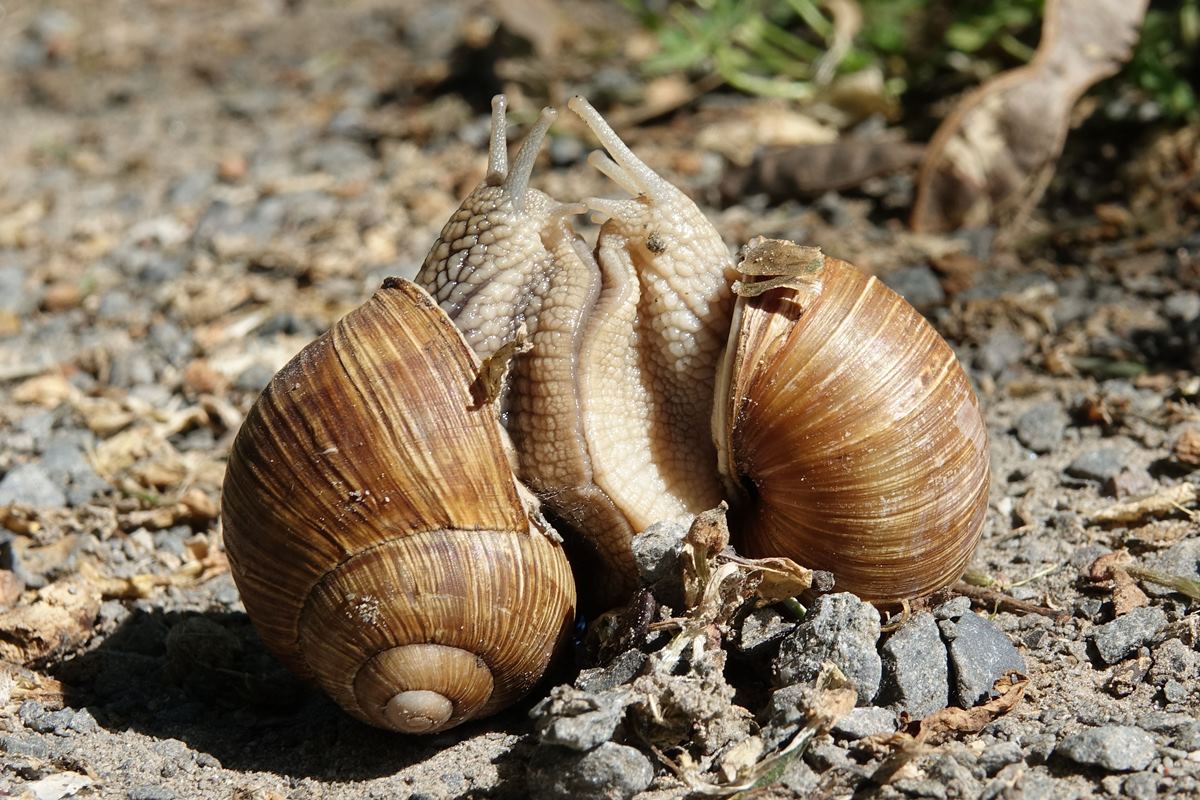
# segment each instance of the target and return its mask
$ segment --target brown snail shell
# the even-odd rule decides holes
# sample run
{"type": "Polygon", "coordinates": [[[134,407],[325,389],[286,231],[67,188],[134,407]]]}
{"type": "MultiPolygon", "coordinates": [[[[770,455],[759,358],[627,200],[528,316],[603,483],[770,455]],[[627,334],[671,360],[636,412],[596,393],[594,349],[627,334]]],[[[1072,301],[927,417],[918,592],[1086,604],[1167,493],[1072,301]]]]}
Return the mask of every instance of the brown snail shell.
{"type": "Polygon", "coordinates": [[[742,267],[756,275],[799,275],[795,281],[760,293],[746,290],[738,299],[718,393],[714,432],[728,484],[741,499],[738,548],[747,556],[785,556],[812,568],[834,572],[838,588],[883,605],[926,595],[951,583],[961,575],[979,539],[986,513],[989,476],[987,431],[976,396],[952,350],[921,314],[889,288],[846,263],[789,242],[758,240],[749,246],[742,267]]]}
{"type": "Polygon", "coordinates": [[[460,334],[423,291],[409,282],[389,280],[373,297],[300,352],[267,386],[236,437],[224,484],[222,518],[232,572],[248,612],[267,647],[296,673],[314,680],[347,711],[367,723],[404,732],[435,732],[514,703],[540,679],[573,622],[575,595],[572,573],[553,532],[544,532],[512,474],[494,407],[476,404],[470,390],[480,368],[460,334]]]}

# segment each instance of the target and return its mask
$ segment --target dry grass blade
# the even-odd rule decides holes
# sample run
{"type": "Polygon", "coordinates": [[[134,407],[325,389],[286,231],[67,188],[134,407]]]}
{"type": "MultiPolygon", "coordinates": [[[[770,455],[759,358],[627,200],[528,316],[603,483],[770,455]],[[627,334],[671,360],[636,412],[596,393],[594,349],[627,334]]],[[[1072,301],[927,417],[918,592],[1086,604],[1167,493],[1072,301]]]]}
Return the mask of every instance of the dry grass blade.
{"type": "Polygon", "coordinates": [[[1146,497],[1116,504],[1091,515],[1090,522],[1100,524],[1110,524],[1133,523],[1149,518],[1165,516],[1182,511],[1189,516],[1194,516],[1195,512],[1190,511],[1185,507],[1197,501],[1198,488],[1192,483],[1182,483],[1146,497]]]}

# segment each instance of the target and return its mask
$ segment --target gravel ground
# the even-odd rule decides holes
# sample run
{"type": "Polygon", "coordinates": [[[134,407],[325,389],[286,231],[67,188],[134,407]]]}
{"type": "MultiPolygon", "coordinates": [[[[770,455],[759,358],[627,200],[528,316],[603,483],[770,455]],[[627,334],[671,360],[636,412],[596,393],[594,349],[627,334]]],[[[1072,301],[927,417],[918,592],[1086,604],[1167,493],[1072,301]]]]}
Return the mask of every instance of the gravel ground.
{"type": "MultiPolygon", "coordinates": [[[[977,598],[918,609],[900,629],[845,594],[820,598],[803,624],[768,609],[731,623],[729,651],[715,650],[680,674],[717,705],[701,711],[678,686],[647,672],[666,640],[654,632],[622,642],[634,651],[575,681],[585,701],[556,688],[557,705],[528,714],[545,689],[510,712],[427,739],[406,738],[366,728],[286,673],[264,651],[244,614],[224,560],[216,517],[225,459],[232,436],[263,384],[297,351],[391,275],[411,276],[451,210],[484,173],[488,96],[505,87],[517,122],[530,120],[536,97],[582,91],[599,104],[637,96],[637,79],[600,45],[621,37],[620,16],[583,3],[558,20],[558,38],[528,33],[532,3],[511,3],[491,18],[466,3],[157,3],[105,0],[76,7],[10,2],[0,12],[0,96],[7,98],[0,148],[0,539],[0,796],[165,798],[559,797],[682,797],[684,755],[718,771],[739,739],[756,738],[769,750],[804,724],[770,682],[810,681],[830,659],[857,683],[860,705],[752,796],[1075,797],[1200,795],[1200,621],[1195,580],[1200,580],[1200,251],[1196,130],[1164,131],[1125,162],[1072,163],[1021,234],[996,243],[988,231],[953,238],[913,237],[898,223],[911,196],[911,172],[871,180],[858,191],[772,205],[753,195],[708,212],[732,247],[760,233],[815,244],[878,274],[920,308],[954,344],[979,390],[991,434],[993,483],[987,524],[969,575],[977,598]],[[912,741],[913,720],[946,704],[982,702],[1010,666],[1029,678],[1012,709],[992,708],[972,731],[912,741]],[[677,692],[692,740],[646,734],[645,698],[677,692]],[[573,698],[598,714],[563,733],[573,698]],[[1149,496],[1120,519],[1104,523],[1098,513],[1149,496]],[[1171,197],[1153,190],[1162,174],[1173,178],[1171,197]]],[[[738,108],[707,99],[695,117],[629,131],[635,149],[707,204],[719,202],[723,160],[696,143],[738,108]]],[[[564,199],[608,190],[581,159],[590,145],[579,128],[562,121],[534,183],[564,199]]],[[[645,558],[670,572],[678,529],[645,558]]]]}

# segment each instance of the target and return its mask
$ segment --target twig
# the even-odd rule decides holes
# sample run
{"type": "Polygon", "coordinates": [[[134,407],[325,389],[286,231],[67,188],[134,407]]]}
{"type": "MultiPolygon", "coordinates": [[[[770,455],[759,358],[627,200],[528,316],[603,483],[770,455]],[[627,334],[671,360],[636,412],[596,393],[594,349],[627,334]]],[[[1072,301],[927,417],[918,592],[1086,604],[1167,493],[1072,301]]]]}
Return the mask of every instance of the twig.
{"type": "Polygon", "coordinates": [[[978,587],[959,581],[952,587],[952,591],[978,602],[992,607],[1024,614],[1036,614],[1048,617],[1058,622],[1064,622],[1069,616],[1063,611],[1020,600],[995,590],[978,587]]]}

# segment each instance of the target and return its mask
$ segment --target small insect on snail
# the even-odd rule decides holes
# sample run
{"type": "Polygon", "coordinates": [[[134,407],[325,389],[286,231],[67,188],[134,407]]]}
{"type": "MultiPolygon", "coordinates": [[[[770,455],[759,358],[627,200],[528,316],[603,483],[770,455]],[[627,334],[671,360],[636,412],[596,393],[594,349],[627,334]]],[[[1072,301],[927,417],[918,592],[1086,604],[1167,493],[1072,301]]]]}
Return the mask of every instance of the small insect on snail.
{"type": "Polygon", "coordinates": [[[537,153],[555,114],[544,110],[508,169],[504,98],[495,98],[487,176],[442,229],[413,284],[393,280],[296,357],[270,382],[238,435],[226,474],[222,515],[233,574],[262,639],[288,666],[317,682],[354,716],[408,733],[439,730],[510,704],[537,682],[561,644],[574,612],[576,585],[549,518],[567,538],[581,596],[596,610],[621,601],[635,585],[631,539],[654,521],[697,514],[728,499],[737,547],[749,556],[781,555],[835,574],[840,587],[882,604],[930,594],[960,576],[982,530],[988,487],[987,437],[978,402],[950,348],[914,309],[876,280],[814,249],[768,239],[752,242],[736,265],[720,236],[690,199],[638,159],[582,97],[569,102],[608,151],[588,161],[633,197],[562,204],[528,185],[537,153]],[[574,232],[570,217],[588,210],[602,223],[594,247],[574,232]]]}

